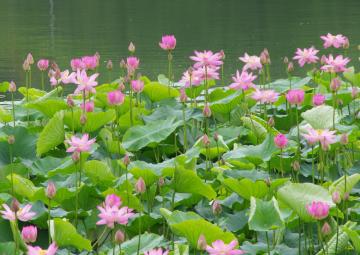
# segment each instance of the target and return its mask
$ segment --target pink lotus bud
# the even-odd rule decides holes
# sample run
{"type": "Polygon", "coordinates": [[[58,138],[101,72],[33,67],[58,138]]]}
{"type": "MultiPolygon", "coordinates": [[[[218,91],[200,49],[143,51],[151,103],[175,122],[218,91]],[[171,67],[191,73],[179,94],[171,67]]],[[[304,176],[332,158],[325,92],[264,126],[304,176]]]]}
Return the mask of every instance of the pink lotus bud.
{"type": "Polygon", "coordinates": [[[204,107],[203,112],[204,117],[208,117],[207,118],[211,117],[211,116],[212,113],[210,108],[207,102],[204,107]]]}
{"type": "Polygon", "coordinates": [[[34,64],[34,59],[31,53],[28,53],[27,57],[26,58],[27,62],[31,65],[34,64]]]}
{"type": "Polygon", "coordinates": [[[288,140],[284,134],[279,133],[279,134],[274,137],[274,142],[277,147],[281,149],[283,149],[287,146],[288,142],[288,140]]]}
{"type": "Polygon", "coordinates": [[[87,121],[87,118],[85,114],[82,114],[80,117],[80,121],[81,125],[85,125],[87,121]]]}
{"type": "Polygon", "coordinates": [[[47,59],[41,59],[37,62],[37,66],[40,71],[44,71],[48,69],[49,65],[49,60],[47,59]]]}
{"type": "Polygon", "coordinates": [[[176,39],[174,35],[164,35],[164,37],[163,35],[160,43],[159,41],[159,45],[162,49],[170,51],[170,50],[174,50],[176,46],[176,39]]]}
{"type": "Polygon", "coordinates": [[[337,191],[336,191],[332,193],[332,200],[335,204],[339,204],[341,201],[340,193],[337,191]]]}
{"type": "Polygon", "coordinates": [[[296,160],[292,162],[291,165],[294,171],[297,172],[300,170],[300,165],[299,161],[296,160]]]}
{"type": "Polygon", "coordinates": [[[312,99],[312,101],[313,105],[318,106],[323,104],[325,100],[325,96],[319,93],[317,94],[315,94],[312,99]]]}
{"type": "Polygon", "coordinates": [[[219,215],[222,211],[222,207],[220,203],[218,202],[220,201],[214,200],[212,204],[212,211],[214,215],[219,215]]]}
{"type": "Polygon", "coordinates": [[[89,101],[85,103],[85,107],[83,103],[80,105],[80,108],[86,111],[87,112],[93,112],[94,110],[94,103],[93,101],[89,101]]]}
{"type": "Polygon", "coordinates": [[[15,136],[11,135],[9,135],[8,138],[7,142],[8,140],[8,144],[12,145],[13,144],[15,143],[15,136]]]}
{"type": "Polygon", "coordinates": [[[219,136],[217,132],[215,132],[213,136],[213,137],[216,143],[217,141],[218,143],[219,137],[219,136]]]}
{"type": "Polygon", "coordinates": [[[119,197],[115,194],[109,194],[111,195],[107,195],[105,199],[105,204],[106,206],[115,207],[113,206],[117,207],[120,207],[121,203],[121,201],[120,197],[119,197]]]}
{"type": "Polygon", "coordinates": [[[111,105],[120,105],[124,103],[125,99],[125,94],[124,94],[119,90],[114,90],[116,91],[109,92],[107,95],[108,103],[111,105]]]}
{"type": "Polygon", "coordinates": [[[321,220],[327,217],[329,213],[329,209],[330,207],[326,202],[318,201],[313,201],[311,204],[307,205],[306,206],[307,211],[313,218],[317,220],[321,220]]]}
{"type": "Polygon", "coordinates": [[[68,95],[67,98],[67,105],[70,107],[74,107],[75,105],[75,104],[71,95],[68,95]]]}
{"type": "Polygon", "coordinates": [[[343,196],[343,200],[345,201],[349,200],[349,192],[345,192],[343,196]]]}
{"type": "Polygon", "coordinates": [[[125,166],[128,166],[130,163],[130,159],[128,154],[125,154],[124,159],[123,157],[123,162],[125,166]]]}
{"type": "Polygon", "coordinates": [[[133,54],[133,52],[134,54],[136,49],[134,43],[133,45],[133,41],[132,43],[131,41],[128,47],[129,52],[133,54]]]}
{"type": "Polygon", "coordinates": [[[124,242],[125,238],[125,237],[124,233],[120,230],[117,230],[115,233],[114,237],[114,241],[116,244],[120,244],[124,242]]]}
{"type": "Polygon", "coordinates": [[[131,83],[132,90],[136,93],[139,93],[143,91],[144,87],[144,82],[141,80],[132,80],[131,83]]]}
{"type": "Polygon", "coordinates": [[[353,99],[357,98],[358,94],[358,92],[359,92],[357,87],[352,87],[351,92],[352,97],[353,99]]]}
{"type": "Polygon", "coordinates": [[[30,69],[30,65],[28,61],[26,59],[23,63],[23,67],[22,65],[24,71],[29,71],[30,69]]]}
{"type": "Polygon", "coordinates": [[[340,143],[343,145],[345,145],[349,143],[349,138],[347,133],[343,133],[340,138],[340,143]]]}
{"type": "Polygon", "coordinates": [[[329,235],[331,232],[331,226],[326,222],[325,222],[322,227],[321,230],[322,234],[325,236],[329,235]]]}
{"type": "Polygon", "coordinates": [[[108,60],[106,66],[106,67],[108,70],[112,70],[113,68],[113,64],[112,60],[108,60]]]}
{"type": "Polygon", "coordinates": [[[16,86],[15,82],[13,81],[11,81],[9,85],[8,91],[12,93],[16,92],[17,87],[16,86]]]}
{"type": "Polygon", "coordinates": [[[56,193],[56,187],[54,183],[50,181],[49,180],[46,191],[46,195],[49,199],[53,199],[55,197],[56,193]]]}
{"type": "Polygon", "coordinates": [[[304,96],[305,94],[303,90],[297,89],[292,89],[294,90],[289,90],[286,95],[286,98],[288,102],[292,105],[298,105],[298,106],[302,104],[304,100],[304,96]]]}
{"type": "Polygon", "coordinates": [[[71,156],[73,161],[76,162],[80,160],[80,156],[79,152],[77,152],[75,151],[71,156]]]}
{"type": "Polygon", "coordinates": [[[263,49],[265,50],[261,52],[260,55],[260,62],[265,65],[265,64],[269,64],[270,60],[267,49],[263,49]]]}
{"type": "Polygon", "coordinates": [[[344,40],[343,47],[344,49],[348,49],[350,45],[349,42],[348,38],[346,36],[345,38],[345,42],[344,40]]]}
{"type": "Polygon", "coordinates": [[[37,230],[36,226],[25,226],[27,227],[23,227],[21,234],[22,238],[23,239],[25,243],[34,243],[36,241],[37,237],[37,230]]]}
{"type": "Polygon", "coordinates": [[[226,56],[223,50],[220,50],[219,54],[222,60],[224,60],[226,56]]]}
{"type": "Polygon", "coordinates": [[[136,192],[141,194],[145,192],[146,190],[146,186],[144,181],[142,177],[140,177],[137,181],[135,185],[135,188],[136,192]]]}
{"type": "Polygon", "coordinates": [[[199,237],[199,238],[197,242],[197,249],[200,250],[206,250],[207,244],[205,237],[202,233],[199,237]]]}
{"type": "Polygon", "coordinates": [[[187,94],[186,96],[185,90],[186,89],[182,88],[180,90],[180,100],[182,103],[186,103],[187,99],[187,94]]]}
{"type": "Polygon", "coordinates": [[[202,141],[205,147],[209,146],[210,145],[210,141],[207,135],[205,133],[202,138],[202,141]]]}
{"type": "Polygon", "coordinates": [[[124,59],[121,59],[120,64],[120,68],[125,69],[126,69],[127,65],[126,67],[126,63],[124,59]]]}
{"type": "Polygon", "coordinates": [[[288,65],[289,61],[288,57],[284,57],[283,61],[285,65],[288,65]]]}
{"type": "Polygon", "coordinates": [[[15,198],[14,198],[11,203],[11,210],[15,212],[19,211],[20,207],[20,205],[19,201],[15,198]]]}
{"type": "Polygon", "coordinates": [[[341,85],[341,81],[337,78],[333,78],[335,79],[332,79],[330,85],[330,89],[334,92],[338,91],[341,85]]]}
{"type": "Polygon", "coordinates": [[[160,187],[161,187],[165,185],[165,179],[162,177],[160,177],[158,181],[159,188],[160,187]]]}
{"type": "Polygon", "coordinates": [[[294,70],[294,66],[293,62],[290,61],[288,64],[287,68],[287,72],[290,73],[292,73],[294,70]]]}

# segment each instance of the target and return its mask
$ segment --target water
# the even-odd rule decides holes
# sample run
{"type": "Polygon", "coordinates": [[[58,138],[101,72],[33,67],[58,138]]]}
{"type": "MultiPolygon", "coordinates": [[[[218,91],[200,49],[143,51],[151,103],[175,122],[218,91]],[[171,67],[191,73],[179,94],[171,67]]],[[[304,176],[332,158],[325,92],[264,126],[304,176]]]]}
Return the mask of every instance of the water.
{"type": "MultiPolygon", "coordinates": [[[[352,65],[359,65],[357,46],[360,42],[360,34],[358,30],[360,26],[360,0],[337,1],[333,0],[305,0],[299,1],[277,0],[270,1],[262,0],[155,0],[151,1],[137,0],[0,0],[0,24],[1,28],[0,53],[0,81],[14,80],[20,85],[24,84],[24,75],[21,68],[23,60],[28,52],[32,52],[36,59],[43,57],[53,59],[63,68],[68,68],[71,57],[94,54],[98,50],[103,62],[111,58],[117,70],[120,59],[126,57],[128,42],[133,41],[136,46],[136,54],[141,60],[141,72],[154,80],[159,73],[166,73],[166,53],[157,46],[162,34],[171,33],[176,35],[178,43],[174,56],[176,80],[191,63],[188,57],[196,49],[224,50],[226,54],[225,73],[228,77],[241,67],[238,57],[247,51],[252,54],[258,54],[265,46],[269,49],[272,61],[272,77],[284,76],[283,56],[292,56],[297,47],[306,47],[314,45],[320,49],[322,43],[319,36],[328,32],[342,33],[350,38],[351,46],[348,53],[353,58],[352,65]]],[[[33,82],[39,84],[40,77],[36,73],[33,82]]],[[[103,74],[102,81],[107,81],[107,75],[103,74]]],[[[114,79],[118,73],[114,71],[112,75],[114,79]]]]}

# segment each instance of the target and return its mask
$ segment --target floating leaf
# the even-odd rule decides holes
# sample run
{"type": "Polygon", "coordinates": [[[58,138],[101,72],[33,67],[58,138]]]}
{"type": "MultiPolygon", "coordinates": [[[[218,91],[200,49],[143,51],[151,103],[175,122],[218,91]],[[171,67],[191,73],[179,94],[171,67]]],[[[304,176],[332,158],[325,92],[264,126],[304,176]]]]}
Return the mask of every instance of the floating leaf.
{"type": "MultiPolygon", "coordinates": [[[[305,121],[311,125],[314,129],[323,129],[332,128],[333,124],[333,108],[330,106],[325,105],[321,105],[313,108],[302,113],[301,114],[301,115],[305,121]]],[[[339,123],[340,118],[336,110],[335,115],[335,124],[339,123]]]]}

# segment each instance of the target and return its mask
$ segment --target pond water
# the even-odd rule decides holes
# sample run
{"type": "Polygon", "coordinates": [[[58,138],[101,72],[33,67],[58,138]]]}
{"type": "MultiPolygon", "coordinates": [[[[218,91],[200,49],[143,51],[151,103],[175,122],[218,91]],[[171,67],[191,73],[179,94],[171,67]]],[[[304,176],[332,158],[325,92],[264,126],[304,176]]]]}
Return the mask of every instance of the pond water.
{"type": "MultiPolygon", "coordinates": [[[[102,62],[112,58],[117,70],[120,59],[126,57],[128,42],[133,41],[136,46],[136,54],[141,60],[142,73],[154,79],[158,73],[166,73],[166,54],[158,46],[158,42],[162,35],[168,33],[176,34],[178,44],[174,58],[176,79],[179,79],[181,74],[191,63],[188,57],[196,49],[224,50],[226,54],[225,75],[233,74],[240,65],[238,57],[246,51],[252,54],[258,54],[265,46],[269,49],[272,61],[272,77],[284,76],[283,56],[292,56],[297,47],[307,47],[313,45],[320,48],[322,43],[319,36],[328,32],[346,34],[350,39],[351,47],[348,52],[349,56],[354,58],[353,65],[359,65],[357,46],[360,42],[360,0],[337,1],[333,0],[304,0],[300,1],[278,0],[271,1],[261,0],[155,0],[151,1],[137,0],[0,0],[0,24],[1,28],[0,53],[0,80],[14,80],[20,85],[24,84],[24,77],[21,66],[23,60],[28,52],[32,52],[35,58],[44,57],[56,60],[61,68],[68,68],[71,57],[94,54],[97,50],[101,55],[102,62]]],[[[34,80],[36,83],[39,79],[35,74],[34,80]]],[[[118,74],[114,70],[113,79],[118,74]]]]}

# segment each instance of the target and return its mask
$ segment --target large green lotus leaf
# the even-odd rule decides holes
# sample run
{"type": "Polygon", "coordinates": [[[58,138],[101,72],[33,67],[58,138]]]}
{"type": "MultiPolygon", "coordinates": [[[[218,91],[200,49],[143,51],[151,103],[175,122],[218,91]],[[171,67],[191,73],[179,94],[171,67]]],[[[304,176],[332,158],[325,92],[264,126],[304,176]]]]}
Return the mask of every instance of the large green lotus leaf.
{"type": "Polygon", "coordinates": [[[273,230],[284,227],[284,221],[282,218],[281,214],[277,200],[273,197],[270,201],[265,201],[252,197],[251,196],[250,205],[250,213],[248,221],[249,229],[256,231],[268,231],[273,230]]]}
{"type": "Polygon", "coordinates": [[[287,79],[279,79],[266,85],[273,89],[277,92],[282,93],[290,89],[290,82],[291,84],[291,88],[294,89],[299,89],[303,87],[307,84],[309,83],[309,81],[313,78],[309,77],[302,78],[298,77],[292,77],[291,80],[287,79]]]}
{"type": "Polygon", "coordinates": [[[119,154],[125,154],[126,152],[124,148],[122,146],[121,142],[113,138],[113,135],[109,128],[102,128],[100,132],[99,131],[99,136],[104,143],[104,144],[106,148],[110,153],[119,154]]]}
{"type": "Polygon", "coordinates": [[[94,184],[103,185],[110,185],[115,179],[115,177],[106,163],[96,160],[91,160],[84,163],[84,170],[85,174],[89,177],[94,184]]]}
{"type": "Polygon", "coordinates": [[[278,200],[284,203],[293,210],[294,210],[301,219],[307,222],[312,221],[312,217],[307,213],[306,205],[310,204],[314,201],[321,201],[326,203],[330,205],[331,207],[334,206],[331,196],[327,190],[321,186],[310,183],[292,183],[286,185],[282,187],[278,190],[277,195],[278,200]]]}
{"type": "Polygon", "coordinates": [[[188,211],[190,212],[185,212],[176,210],[172,212],[165,208],[161,208],[160,211],[160,212],[164,217],[168,223],[170,225],[183,222],[183,221],[190,220],[194,220],[203,219],[202,217],[194,212],[188,211]]]}
{"type": "Polygon", "coordinates": [[[38,139],[37,142],[37,155],[40,156],[54,148],[60,144],[62,144],[64,140],[65,134],[64,126],[63,121],[64,114],[63,112],[59,112],[54,115],[46,125],[40,134],[38,139]]]}
{"type": "Polygon", "coordinates": [[[240,103],[243,96],[242,91],[240,90],[235,91],[233,90],[229,90],[225,91],[222,89],[216,89],[210,93],[210,107],[213,112],[216,113],[228,114],[229,113],[240,103]]]}
{"type": "Polygon", "coordinates": [[[208,148],[206,148],[202,140],[202,137],[201,137],[197,140],[193,146],[193,147],[197,147],[200,148],[200,152],[201,154],[206,156],[210,159],[212,159],[216,158],[226,152],[230,150],[229,149],[227,145],[224,141],[222,136],[220,135],[218,135],[218,141],[216,142],[213,137],[211,137],[209,138],[210,142],[210,144],[208,148]]]}
{"type": "MultiPolygon", "coordinates": [[[[200,84],[200,85],[188,87],[185,90],[186,95],[190,98],[194,99],[198,97],[205,89],[205,84],[200,84]]],[[[210,88],[214,86],[215,84],[215,80],[208,80],[208,88],[210,88]]],[[[183,84],[180,85],[183,86],[183,84]]]]}
{"type": "Polygon", "coordinates": [[[162,84],[158,82],[151,82],[144,85],[144,89],[142,93],[143,93],[148,96],[151,101],[153,102],[157,102],[167,98],[176,97],[180,96],[178,90],[175,89],[171,87],[170,88],[166,85],[162,84]]]}
{"type": "MultiPolygon", "coordinates": [[[[143,117],[144,116],[148,115],[150,112],[148,109],[140,107],[133,107],[133,126],[142,125],[144,124],[143,117]]],[[[130,118],[130,111],[127,111],[126,113],[120,116],[118,123],[121,131],[124,132],[131,127],[130,118]]]]}
{"type": "Polygon", "coordinates": [[[40,98],[45,95],[46,95],[46,92],[35,88],[31,88],[27,89],[26,87],[21,87],[17,90],[24,96],[25,99],[28,95],[29,101],[31,101],[36,100],[40,98]]]}
{"type": "Polygon", "coordinates": [[[252,197],[258,198],[262,198],[266,196],[268,192],[268,188],[266,184],[263,180],[255,181],[255,182],[251,180],[246,178],[239,180],[231,178],[228,178],[223,180],[223,184],[230,189],[235,192],[242,197],[248,200],[252,197]]]}
{"type": "Polygon", "coordinates": [[[134,166],[133,166],[129,172],[137,179],[141,177],[145,182],[146,186],[150,186],[158,180],[159,178],[155,172],[150,169],[144,169],[140,167],[134,166]]]}
{"type": "Polygon", "coordinates": [[[360,174],[357,173],[350,176],[346,176],[346,180],[345,181],[345,176],[343,176],[338,179],[331,184],[329,188],[329,192],[332,194],[334,191],[338,191],[340,193],[341,197],[343,197],[345,192],[346,192],[350,193],[352,189],[360,180],[360,174]]]}
{"type": "MultiPolygon", "coordinates": [[[[325,105],[321,105],[313,108],[302,113],[301,114],[302,118],[308,123],[315,129],[327,129],[332,128],[333,124],[333,107],[325,105]]],[[[336,110],[335,115],[335,124],[339,123],[340,118],[336,110]]]]}
{"type": "Polygon", "coordinates": [[[7,176],[8,181],[11,183],[11,180],[13,180],[14,186],[14,193],[18,195],[18,196],[25,197],[31,200],[32,198],[39,188],[35,187],[31,180],[29,180],[19,175],[15,174],[11,174],[7,176]]]}
{"type": "Polygon", "coordinates": [[[257,145],[241,145],[235,149],[224,154],[223,157],[226,160],[241,160],[245,159],[255,164],[256,165],[258,165],[265,161],[269,161],[270,160],[272,155],[279,150],[275,145],[274,142],[273,136],[272,134],[268,134],[265,139],[261,144],[257,145]]]}
{"type": "Polygon", "coordinates": [[[55,113],[59,111],[68,109],[67,105],[62,99],[58,98],[49,98],[45,100],[41,100],[41,98],[33,102],[28,102],[30,103],[26,104],[26,108],[33,109],[34,109],[42,113],[46,116],[48,117],[52,117],[55,113]]]}
{"type": "Polygon", "coordinates": [[[53,239],[59,247],[64,247],[71,246],[76,248],[80,251],[85,250],[90,251],[92,250],[91,241],[83,237],[78,233],[77,232],[74,226],[70,223],[69,222],[59,218],[55,218],[52,222],[53,226],[53,239]]]}
{"type": "Polygon", "coordinates": [[[279,134],[279,131],[273,127],[269,127],[266,121],[263,119],[259,117],[254,115],[251,115],[248,117],[245,116],[241,118],[241,119],[245,127],[246,127],[252,131],[253,131],[256,136],[262,140],[264,139],[269,132],[270,131],[272,135],[277,136],[275,135],[279,134]]]}
{"type": "Polygon", "coordinates": [[[4,93],[7,92],[10,84],[10,82],[6,81],[2,81],[4,82],[0,82],[0,92],[4,93]]]}
{"type": "Polygon", "coordinates": [[[0,124],[1,122],[6,123],[8,123],[14,120],[13,119],[11,112],[5,109],[5,108],[0,105],[0,124]]]}
{"type": "Polygon", "coordinates": [[[175,189],[176,192],[198,194],[208,198],[208,199],[212,199],[216,198],[216,193],[210,185],[208,184],[203,183],[203,180],[198,176],[197,175],[195,171],[191,170],[183,169],[179,167],[176,167],[175,172],[175,181],[174,185],[175,189]]]}
{"type": "Polygon", "coordinates": [[[169,135],[175,131],[175,130],[181,123],[180,121],[176,121],[173,119],[167,119],[152,123],[142,126],[135,126],[128,129],[124,135],[123,140],[123,147],[130,151],[137,151],[142,148],[150,144],[154,143],[156,144],[166,139],[169,135]]]}
{"type": "Polygon", "coordinates": [[[354,85],[360,87],[360,72],[356,73],[355,74],[355,70],[354,67],[349,67],[351,68],[348,68],[346,72],[343,73],[344,77],[348,80],[354,85]]]}
{"type": "Polygon", "coordinates": [[[185,244],[183,244],[175,243],[174,255],[189,255],[189,246],[185,244]]]}
{"type": "Polygon", "coordinates": [[[356,231],[344,226],[343,228],[342,226],[342,230],[350,237],[352,244],[353,244],[356,251],[356,252],[360,253],[360,237],[358,233],[356,231]]]}
{"type": "Polygon", "coordinates": [[[132,218],[131,222],[127,225],[127,234],[132,235],[137,235],[139,232],[139,228],[142,233],[152,228],[154,225],[163,223],[163,219],[160,214],[153,213],[149,213],[151,214],[142,214],[141,217],[137,214],[136,213],[136,217],[132,218]]]}
{"type": "MultiPolygon", "coordinates": [[[[160,236],[156,234],[152,233],[143,233],[141,236],[140,248],[139,250],[140,254],[145,254],[143,253],[159,247],[164,247],[166,246],[166,242],[163,236],[160,236]]],[[[131,239],[121,244],[121,248],[125,255],[135,255],[137,254],[138,244],[138,236],[136,236],[131,239]]],[[[118,248],[118,246],[115,250],[115,254],[120,254],[118,248]]],[[[107,253],[108,255],[112,255],[113,251],[112,250],[107,253]]]]}
{"type": "MultiPolygon", "coordinates": [[[[115,110],[111,109],[104,112],[90,112],[86,113],[87,121],[85,125],[84,131],[87,132],[91,132],[95,131],[115,119],[115,110]]],[[[75,131],[80,131],[82,130],[82,126],[80,122],[80,117],[82,113],[83,112],[79,109],[76,110],[75,109],[73,115],[71,111],[66,111],[64,115],[64,122],[70,129],[74,128],[75,131]]]]}

